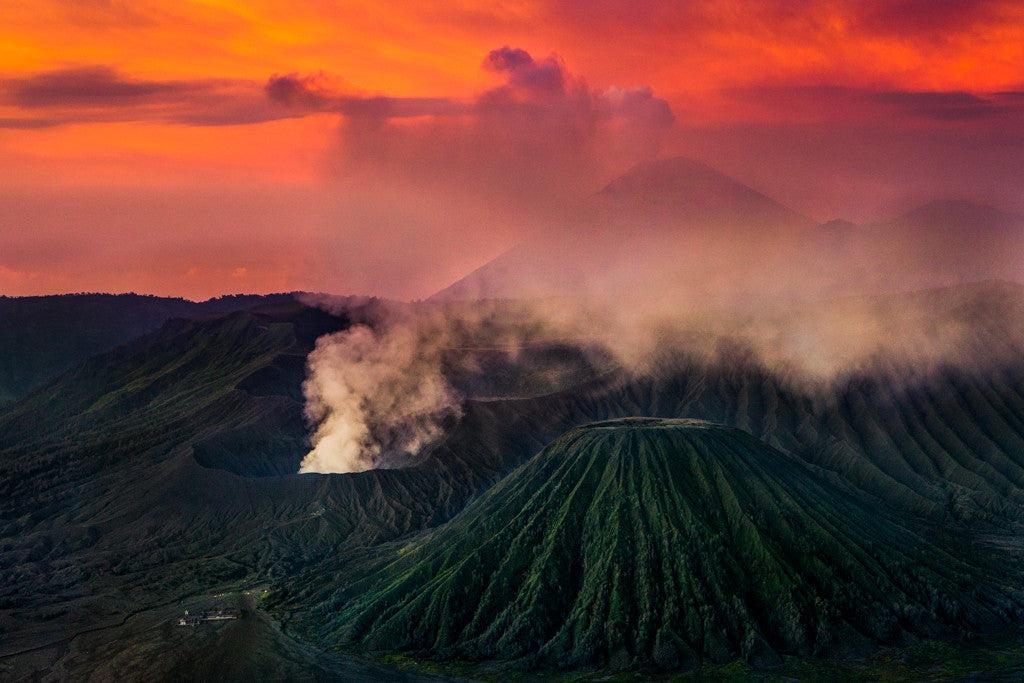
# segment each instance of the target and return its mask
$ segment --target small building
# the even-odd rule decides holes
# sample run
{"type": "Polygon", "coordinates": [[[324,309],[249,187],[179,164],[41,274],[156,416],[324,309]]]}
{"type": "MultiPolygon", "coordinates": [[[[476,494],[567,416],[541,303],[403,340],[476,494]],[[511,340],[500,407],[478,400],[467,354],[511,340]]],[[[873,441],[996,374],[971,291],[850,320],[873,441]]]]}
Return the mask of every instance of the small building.
{"type": "Polygon", "coordinates": [[[184,615],[178,619],[178,626],[195,626],[204,621],[219,621],[236,619],[240,618],[240,612],[236,609],[220,609],[204,611],[198,614],[190,614],[188,610],[185,610],[184,615]]]}

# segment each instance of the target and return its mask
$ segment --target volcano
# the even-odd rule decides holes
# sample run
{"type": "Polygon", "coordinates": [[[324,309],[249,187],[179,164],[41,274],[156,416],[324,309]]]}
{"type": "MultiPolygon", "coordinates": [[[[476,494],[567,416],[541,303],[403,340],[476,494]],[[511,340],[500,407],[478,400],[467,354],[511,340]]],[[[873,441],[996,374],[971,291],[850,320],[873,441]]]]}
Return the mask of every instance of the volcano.
{"type": "Polygon", "coordinates": [[[591,202],[634,218],[659,214],[677,225],[720,227],[725,226],[743,226],[758,230],[808,227],[812,224],[808,218],[702,162],[684,156],[641,163],[611,182],[594,197],[591,202]]]}
{"type": "Polygon", "coordinates": [[[710,266],[728,258],[748,258],[752,264],[763,262],[765,254],[786,247],[804,231],[814,226],[811,220],[699,161],[682,157],[642,163],[616,179],[565,217],[564,223],[513,248],[431,297],[435,300],[458,300],[488,298],[527,298],[597,294],[614,297],[626,293],[646,293],[666,271],[675,279],[706,281],[710,266]],[[592,276],[601,273],[600,283],[592,276]]]}
{"type": "Polygon", "coordinates": [[[835,479],[740,430],[694,419],[625,418],[592,423],[569,431],[491,489],[451,521],[368,561],[365,578],[342,591],[332,625],[346,644],[368,651],[402,651],[434,658],[517,660],[529,667],[635,669],[694,669],[706,658],[720,663],[741,655],[756,666],[776,663],[780,654],[821,655],[866,642],[899,642],[909,635],[935,635],[952,628],[979,628],[1003,621],[1018,610],[1018,600],[960,559],[954,549],[937,547],[835,479]]]}

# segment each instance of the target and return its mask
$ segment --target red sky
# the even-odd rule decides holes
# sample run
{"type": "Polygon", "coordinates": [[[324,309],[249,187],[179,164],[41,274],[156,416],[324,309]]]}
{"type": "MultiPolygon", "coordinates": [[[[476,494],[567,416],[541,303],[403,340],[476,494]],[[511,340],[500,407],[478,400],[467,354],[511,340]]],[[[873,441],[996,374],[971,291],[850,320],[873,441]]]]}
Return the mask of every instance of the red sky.
{"type": "Polygon", "coordinates": [[[641,159],[679,154],[694,156],[821,221],[837,217],[870,222],[934,197],[969,198],[1024,212],[1020,188],[1024,154],[1024,4],[974,0],[697,2],[590,0],[368,3],[336,1],[0,0],[0,294],[16,295],[78,291],[134,291],[202,298],[227,292],[305,289],[413,298],[426,296],[507,248],[525,231],[547,229],[547,209],[568,197],[588,194],[641,159]]]}

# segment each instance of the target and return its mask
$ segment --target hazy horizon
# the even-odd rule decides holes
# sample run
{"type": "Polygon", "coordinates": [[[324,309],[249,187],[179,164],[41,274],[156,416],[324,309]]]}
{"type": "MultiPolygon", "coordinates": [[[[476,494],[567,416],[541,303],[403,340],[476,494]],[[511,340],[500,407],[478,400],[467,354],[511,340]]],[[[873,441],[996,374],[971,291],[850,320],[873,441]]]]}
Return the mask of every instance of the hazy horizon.
{"type": "Polygon", "coordinates": [[[371,8],[352,3],[182,5],[168,2],[72,4],[46,0],[32,9],[0,8],[0,157],[6,171],[0,194],[0,293],[11,295],[90,291],[132,291],[203,299],[231,292],[322,291],[418,300],[444,288],[532,234],[562,231],[566,212],[640,161],[681,156],[698,159],[818,223],[841,218],[863,225],[890,219],[934,199],[965,199],[1024,214],[1019,170],[1024,164],[1024,14],[1014,2],[774,2],[740,11],[734,2],[598,4],[528,1],[440,8],[416,3],[399,8],[371,8]]]}

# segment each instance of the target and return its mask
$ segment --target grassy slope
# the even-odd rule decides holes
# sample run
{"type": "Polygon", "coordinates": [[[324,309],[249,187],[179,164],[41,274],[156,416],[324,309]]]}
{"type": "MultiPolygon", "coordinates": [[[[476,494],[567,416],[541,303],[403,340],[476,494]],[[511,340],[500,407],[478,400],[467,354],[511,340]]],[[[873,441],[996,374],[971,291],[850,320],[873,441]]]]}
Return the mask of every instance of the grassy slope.
{"type": "MultiPolygon", "coordinates": [[[[469,402],[464,417],[420,467],[343,476],[290,476],[306,448],[301,401],[302,362],[317,336],[345,323],[294,304],[280,308],[169,325],[160,332],[85,363],[0,413],[0,633],[5,634],[5,651],[120,621],[130,610],[192,594],[269,581],[277,587],[273,604],[290,606],[299,617],[336,598],[322,595],[325,584],[341,585],[356,578],[353,548],[380,543],[445,522],[470,500],[570,428],[591,421],[633,415],[704,418],[740,427],[788,453],[821,465],[901,515],[907,524],[939,546],[971,538],[983,553],[996,546],[1018,558],[1024,440],[1024,373],[1019,363],[1003,362],[968,372],[943,367],[910,379],[868,369],[825,398],[807,393],[746,360],[708,365],[681,354],[668,354],[658,371],[642,377],[577,375],[587,381],[538,397],[469,402]]],[[[983,352],[1000,339],[1002,317],[979,324],[983,352]]]]}
{"type": "Polygon", "coordinates": [[[447,524],[373,555],[366,580],[332,589],[336,596],[319,615],[346,640],[370,651],[406,650],[435,658],[523,660],[528,666],[642,668],[696,667],[704,657],[723,663],[739,655],[761,665],[776,660],[776,652],[801,655],[825,654],[858,639],[893,643],[905,634],[936,635],[947,624],[965,630],[1007,622],[1022,613],[1019,590],[968,566],[962,546],[942,550],[883,515],[862,498],[805,465],[740,431],[692,421],[631,419],[597,423],[570,431],[509,476],[447,524]]]}
{"type": "MultiPolygon", "coordinates": [[[[158,332],[90,360],[35,391],[0,416],[0,672],[51,671],[53,661],[77,674],[111,642],[149,642],[156,635],[130,626],[151,619],[182,599],[286,580],[344,552],[343,548],[371,543],[442,521],[455,510],[441,502],[454,486],[437,473],[423,478],[385,471],[344,477],[293,474],[308,447],[300,400],[305,358],[319,335],[346,326],[346,320],[291,303],[274,308],[169,323],[158,332]]],[[[167,656],[142,660],[132,677],[146,680],[167,670],[167,656]]],[[[320,675],[323,661],[306,673],[320,675]]],[[[353,670],[346,662],[337,671],[353,670]]]]}
{"type": "Polygon", "coordinates": [[[182,299],[139,295],[80,294],[42,297],[0,298],[0,404],[14,400],[92,355],[106,351],[141,335],[155,330],[170,318],[240,310],[264,303],[288,299],[292,295],[248,296],[229,296],[198,303],[182,299]]]}

